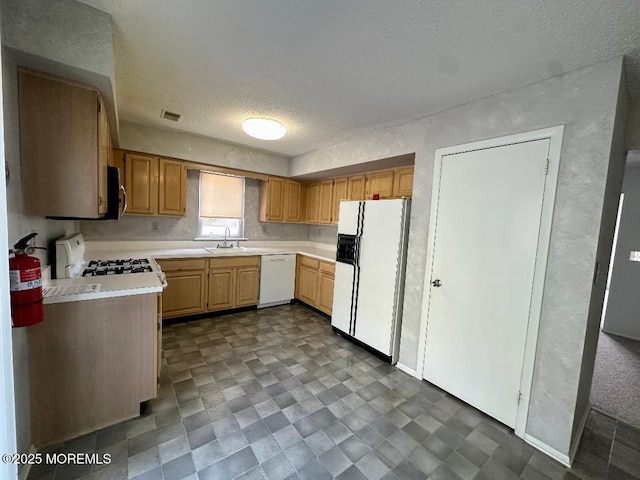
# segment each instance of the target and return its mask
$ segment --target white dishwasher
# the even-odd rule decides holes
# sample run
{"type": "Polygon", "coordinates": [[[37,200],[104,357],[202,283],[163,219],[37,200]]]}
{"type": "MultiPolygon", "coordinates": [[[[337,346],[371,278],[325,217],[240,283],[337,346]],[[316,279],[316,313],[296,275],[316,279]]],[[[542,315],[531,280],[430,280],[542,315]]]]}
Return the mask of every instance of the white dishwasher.
{"type": "Polygon", "coordinates": [[[289,303],[294,298],[295,282],[296,258],[296,254],[277,254],[273,255],[261,255],[260,282],[260,288],[258,308],[262,308],[289,303]]]}

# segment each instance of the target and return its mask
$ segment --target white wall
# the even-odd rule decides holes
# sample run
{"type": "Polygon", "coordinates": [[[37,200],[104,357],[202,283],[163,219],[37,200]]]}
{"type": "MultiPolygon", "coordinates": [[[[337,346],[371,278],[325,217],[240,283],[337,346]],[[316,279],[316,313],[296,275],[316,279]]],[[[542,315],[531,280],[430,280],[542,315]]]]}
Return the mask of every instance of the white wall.
{"type": "Polygon", "coordinates": [[[632,101],[629,108],[628,123],[626,143],[628,150],[635,150],[640,149],[640,100],[636,99],[633,103],[632,101]]]}
{"type": "Polygon", "coordinates": [[[108,14],[74,0],[0,0],[0,7],[3,13],[2,43],[5,48],[12,49],[18,64],[85,83],[99,89],[103,96],[109,116],[109,122],[113,138],[117,140],[118,125],[115,107],[116,100],[115,75],[111,18],[108,14]]]}
{"type": "Polygon", "coordinates": [[[605,332],[633,339],[640,340],[640,297],[637,292],[640,284],[640,262],[633,262],[629,260],[630,251],[640,251],[640,150],[635,150],[628,153],[622,190],[625,195],[619,230],[617,247],[613,267],[606,313],[603,328],[605,332]]]}
{"type": "Polygon", "coordinates": [[[601,317],[608,275],[608,268],[610,264],[617,213],[625,168],[626,154],[626,137],[630,99],[626,81],[626,76],[623,69],[620,80],[611,145],[610,160],[606,178],[606,182],[596,257],[597,261],[586,325],[584,333],[584,346],[576,402],[576,410],[573,427],[573,438],[575,445],[580,439],[580,424],[590,407],[589,401],[599,334],[601,317]]]}
{"type": "MultiPolygon", "coordinates": [[[[75,222],[48,220],[44,218],[23,215],[21,185],[18,110],[17,64],[26,65],[37,68],[46,67],[52,73],[62,74],[81,81],[94,80],[99,83],[104,93],[114,95],[109,75],[113,75],[113,65],[111,57],[111,26],[109,17],[103,13],[72,0],[61,0],[54,2],[42,0],[1,0],[0,5],[2,12],[2,82],[5,154],[10,176],[6,191],[8,244],[12,246],[19,238],[33,231],[39,232],[35,244],[44,247],[51,246],[52,241],[76,229],[75,222]]],[[[27,453],[31,445],[27,339],[25,328],[12,330],[12,343],[14,374],[17,452],[27,453]]],[[[39,250],[37,254],[45,267],[49,262],[48,252],[39,250]]]]}
{"type": "MultiPolygon", "coordinates": [[[[51,241],[75,230],[75,222],[48,220],[42,217],[27,216],[23,214],[20,166],[20,152],[18,114],[17,68],[11,51],[2,49],[2,87],[4,114],[5,157],[9,170],[9,180],[6,191],[7,207],[8,242],[11,247],[17,240],[33,231],[38,232],[35,245],[52,248],[51,241]]],[[[18,451],[23,453],[28,451],[31,445],[28,370],[28,357],[26,327],[12,330],[13,342],[13,353],[18,451]]],[[[47,251],[37,250],[36,254],[41,260],[43,267],[50,263],[50,257],[47,251]]]]}
{"type": "MultiPolygon", "coordinates": [[[[8,259],[4,254],[0,260],[0,396],[0,423],[2,427],[0,431],[0,453],[17,453],[15,408],[14,403],[14,381],[12,335],[12,329],[10,320],[10,303],[9,290],[8,259]]],[[[7,240],[7,210],[5,181],[0,183],[0,250],[7,252],[9,247],[7,240]]],[[[0,104],[0,171],[4,171],[5,165],[4,144],[5,139],[2,125],[4,121],[2,117],[3,108],[0,104]]],[[[3,462],[0,466],[0,478],[16,478],[17,468],[15,464],[7,464],[3,462]]]]}
{"type": "Polygon", "coordinates": [[[416,368],[420,324],[435,149],[562,124],[565,128],[544,295],[527,433],[565,454],[569,454],[585,340],[585,333],[592,294],[593,269],[597,261],[606,266],[606,251],[598,252],[598,244],[623,58],[617,58],[526,86],[463,105],[402,125],[385,129],[303,155],[292,160],[291,175],[302,175],[322,169],[334,168],[407,153],[415,152],[415,171],[409,247],[409,268],[407,273],[401,341],[400,362],[410,368],[416,368]]]}
{"type": "Polygon", "coordinates": [[[160,129],[127,122],[121,122],[120,131],[120,148],[182,159],[212,165],[241,169],[273,175],[288,176],[289,158],[278,155],[228,143],[201,136],[160,129]]]}

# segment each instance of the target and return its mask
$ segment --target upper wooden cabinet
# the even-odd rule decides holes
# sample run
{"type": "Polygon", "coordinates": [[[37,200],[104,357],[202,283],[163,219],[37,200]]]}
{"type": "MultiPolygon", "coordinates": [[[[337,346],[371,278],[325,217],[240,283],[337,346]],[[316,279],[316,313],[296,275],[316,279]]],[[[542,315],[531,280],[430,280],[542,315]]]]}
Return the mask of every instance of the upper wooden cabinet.
{"type": "Polygon", "coordinates": [[[337,226],[339,217],[339,207],[342,200],[349,200],[348,187],[349,179],[346,177],[343,178],[338,178],[334,180],[333,188],[332,211],[332,219],[331,223],[337,226]]]}
{"type": "Polygon", "coordinates": [[[387,170],[385,171],[374,172],[367,174],[366,179],[365,199],[368,200],[372,199],[375,194],[378,194],[380,199],[389,198],[393,198],[393,180],[394,174],[393,170],[387,170]]]}
{"type": "Polygon", "coordinates": [[[307,183],[306,194],[306,208],[305,221],[308,223],[319,223],[320,211],[320,182],[313,182],[308,184],[307,183]]]}
{"type": "Polygon", "coordinates": [[[279,177],[270,177],[261,183],[260,190],[260,200],[259,221],[265,221],[301,222],[302,218],[302,183],[279,177]]]}
{"type": "Polygon", "coordinates": [[[152,215],[157,214],[158,206],[158,158],[154,156],[127,153],[125,156],[125,189],[127,193],[127,214],[141,214],[152,215]]]}
{"type": "Polygon", "coordinates": [[[365,175],[357,175],[349,177],[348,182],[348,200],[359,201],[365,199],[365,187],[366,179],[365,175]]]}
{"type": "Polygon", "coordinates": [[[331,224],[332,220],[333,204],[333,198],[332,194],[333,190],[333,180],[330,179],[320,182],[319,199],[319,209],[318,224],[331,224]]]}
{"type": "Polygon", "coordinates": [[[124,161],[125,167],[125,189],[127,193],[127,214],[156,215],[182,216],[186,215],[186,165],[182,162],[150,155],[126,153],[124,161]]]}
{"type": "Polygon", "coordinates": [[[412,196],[413,183],[414,175],[414,166],[409,166],[396,169],[394,174],[393,191],[393,197],[408,197],[412,196]]]}
{"type": "Polygon", "coordinates": [[[186,214],[186,165],[182,162],[163,158],[159,158],[159,179],[158,202],[158,214],[163,215],[169,215],[182,216],[186,214]]]}
{"type": "Polygon", "coordinates": [[[106,184],[106,168],[110,151],[110,138],[105,108],[98,91],[84,85],[25,68],[19,68],[19,110],[21,173],[24,214],[57,217],[100,218],[107,212],[106,184]]]}
{"type": "Polygon", "coordinates": [[[265,181],[261,181],[260,192],[260,204],[259,221],[283,221],[284,217],[284,190],[285,182],[284,178],[276,177],[270,177],[265,181]]]}
{"type": "Polygon", "coordinates": [[[303,203],[302,192],[302,183],[286,179],[285,179],[284,192],[284,203],[283,214],[285,222],[298,222],[302,221],[302,207],[303,203]]]}
{"type": "Polygon", "coordinates": [[[107,166],[112,164],[112,143],[108,123],[108,118],[102,97],[98,96],[99,107],[98,118],[98,191],[99,201],[98,210],[99,214],[103,215],[107,213],[107,173],[107,166]]]}

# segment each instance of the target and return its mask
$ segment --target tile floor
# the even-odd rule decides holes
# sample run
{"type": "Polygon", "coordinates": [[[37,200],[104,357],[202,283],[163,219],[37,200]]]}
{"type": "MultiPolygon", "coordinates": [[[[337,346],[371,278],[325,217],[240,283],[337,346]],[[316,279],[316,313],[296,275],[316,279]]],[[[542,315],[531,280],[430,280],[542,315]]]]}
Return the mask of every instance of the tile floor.
{"type": "Polygon", "coordinates": [[[160,392],[140,417],[76,439],[51,449],[62,452],[110,453],[112,461],[110,465],[34,466],[29,479],[203,479],[385,479],[483,480],[512,479],[544,480],[573,479],[640,479],[640,432],[592,411],[574,467],[569,470],[530,447],[497,422],[426,382],[420,382],[331,332],[328,319],[299,304],[263,309],[164,327],[164,356],[160,392]]]}

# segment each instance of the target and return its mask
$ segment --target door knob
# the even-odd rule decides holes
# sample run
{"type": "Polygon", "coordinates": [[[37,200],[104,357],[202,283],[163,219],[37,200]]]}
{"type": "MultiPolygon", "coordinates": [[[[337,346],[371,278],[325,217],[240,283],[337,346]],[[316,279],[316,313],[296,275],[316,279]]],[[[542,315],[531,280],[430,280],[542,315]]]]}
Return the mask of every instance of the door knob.
{"type": "Polygon", "coordinates": [[[431,282],[432,286],[436,287],[440,287],[442,284],[440,280],[438,279],[435,280],[431,282]]]}

